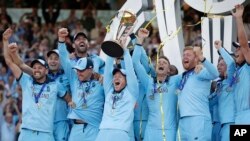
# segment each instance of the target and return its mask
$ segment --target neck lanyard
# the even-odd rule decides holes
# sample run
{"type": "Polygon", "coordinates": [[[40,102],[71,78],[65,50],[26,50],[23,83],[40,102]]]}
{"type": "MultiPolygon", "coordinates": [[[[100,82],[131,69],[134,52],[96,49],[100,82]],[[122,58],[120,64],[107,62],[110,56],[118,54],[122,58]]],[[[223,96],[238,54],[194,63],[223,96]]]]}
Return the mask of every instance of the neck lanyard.
{"type": "Polygon", "coordinates": [[[224,80],[221,79],[217,81],[216,86],[216,90],[215,91],[217,95],[221,93],[222,89],[222,81],[224,80]]]}
{"type": "Polygon", "coordinates": [[[40,97],[47,83],[44,83],[41,88],[38,94],[34,94],[34,83],[33,86],[33,91],[32,89],[35,99],[35,103],[38,104],[39,100],[40,97]]]}
{"type": "Polygon", "coordinates": [[[116,105],[117,101],[121,100],[123,97],[124,91],[119,92],[121,93],[117,93],[113,92],[112,95],[112,102],[113,100],[112,104],[112,108],[113,110],[116,109],[116,105]]]}
{"type": "Polygon", "coordinates": [[[229,88],[233,88],[231,87],[239,81],[239,75],[243,67],[244,66],[238,66],[234,74],[233,75],[231,82],[230,80],[229,88]]]}
{"type": "MultiPolygon", "coordinates": [[[[83,92],[83,104],[82,105],[84,109],[87,108],[87,99],[86,98],[89,93],[90,89],[91,85],[92,87],[92,82],[86,82],[86,86],[84,91],[83,92]]],[[[80,85],[84,84],[82,83],[84,82],[80,82],[80,85]]]]}
{"type": "Polygon", "coordinates": [[[53,72],[51,75],[51,79],[55,81],[61,74],[62,73],[57,72],[54,76],[53,72]]]}
{"type": "Polygon", "coordinates": [[[183,74],[182,79],[178,87],[178,90],[181,91],[182,91],[185,85],[187,80],[188,80],[189,76],[193,74],[194,73],[194,69],[192,69],[184,73],[183,74]]]}
{"type": "MultiPolygon", "coordinates": [[[[154,100],[155,96],[155,95],[158,91],[164,84],[165,83],[161,84],[162,85],[157,88],[157,84],[159,84],[157,82],[153,84],[153,89],[152,94],[148,97],[152,100],[154,100]]],[[[161,91],[160,90],[160,92],[161,92],[161,91]]]]}

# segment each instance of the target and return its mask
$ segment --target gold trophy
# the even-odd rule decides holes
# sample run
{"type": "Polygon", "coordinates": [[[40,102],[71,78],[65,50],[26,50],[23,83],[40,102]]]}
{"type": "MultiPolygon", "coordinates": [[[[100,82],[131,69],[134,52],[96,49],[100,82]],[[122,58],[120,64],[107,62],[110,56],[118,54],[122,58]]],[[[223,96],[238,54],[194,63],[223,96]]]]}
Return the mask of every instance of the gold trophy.
{"type": "Polygon", "coordinates": [[[127,10],[125,10],[120,12],[115,16],[119,19],[118,20],[117,23],[113,23],[114,25],[115,26],[110,29],[113,31],[114,31],[113,36],[113,40],[109,41],[104,41],[101,46],[101,48],[105,54],[112,57],[119,58],[123,56],[124,51],[122,46],[120,43],[120,38],[123,36],[129,36],[130,34],[133,30],[133,28],[137,20],[136,17],[136,15],[131,12],[127,10]]]}

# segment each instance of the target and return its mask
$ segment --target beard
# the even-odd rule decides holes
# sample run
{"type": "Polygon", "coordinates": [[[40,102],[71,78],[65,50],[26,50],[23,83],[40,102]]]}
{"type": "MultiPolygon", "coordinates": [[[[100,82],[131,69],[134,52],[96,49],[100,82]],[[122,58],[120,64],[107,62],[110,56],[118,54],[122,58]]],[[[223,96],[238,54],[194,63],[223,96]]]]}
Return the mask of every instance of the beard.
{"type": "Polygon", "coordinates": [[[87,53],[87,47],[86,46],[82,47],[78,46],[80,47],[76,47],[76,52],[84,54],[85,53],[87,53]]]}
{"type": "Polygon", "coordinates": [[[45,79],[43,78],[47,76],[45,75],[39,74],[41,75],[36,76],[38,75],[33,75],[33,78],[37,81],[41,81],[39,80],[45,79]]]}

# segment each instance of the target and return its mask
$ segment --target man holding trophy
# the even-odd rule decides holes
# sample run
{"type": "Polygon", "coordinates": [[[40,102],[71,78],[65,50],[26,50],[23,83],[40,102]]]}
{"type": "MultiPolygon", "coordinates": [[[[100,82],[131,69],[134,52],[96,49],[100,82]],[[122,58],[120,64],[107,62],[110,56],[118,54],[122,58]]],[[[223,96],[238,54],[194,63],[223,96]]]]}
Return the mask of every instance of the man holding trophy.
{"type": "Polygon", "coordinates": [[[129,51],[126,47],[126,41],[130,32],[132,28],[133,23],[129,23],[132,21],[136,21],[129,18],[135,19],[134,15],[127,11],[123,11],[123,15],[120,19],[120,23],[115,35],[115,39],[119,39],[117,40],[104,42],[102,46],[103,51],[108,55],[106,59],[104,73],[104,81],[103,85],[105,94],[105,99],[104,110],[101,124],[100,125],[100,130],[97,137],[96,141],[108,141],[119,138],[119,140],[126,141],[131,140],[129,133],[133,125],[134,113],[134,107],[139,94],[137,78],[135,74],[132,60],[129,51]],[[125,68],[114,68],[114,57],[118,58],[123,57],[124,61],[125,68]]]}

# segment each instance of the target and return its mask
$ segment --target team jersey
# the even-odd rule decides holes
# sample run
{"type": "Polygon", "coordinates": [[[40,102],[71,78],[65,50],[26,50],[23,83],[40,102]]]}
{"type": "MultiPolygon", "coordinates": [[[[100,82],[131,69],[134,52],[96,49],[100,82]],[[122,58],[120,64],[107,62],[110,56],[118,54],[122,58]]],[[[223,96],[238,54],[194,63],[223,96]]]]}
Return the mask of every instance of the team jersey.
{"type": "MultiPolygon", "coordinates": [[[[67,117],[69,108],[68,107],[67,102],[63,99],[59,97],[57,97],[56,108],[56,112],[54,122],[62,121],[67,120],[68,120],[67,117]]],[[[60,70],[55,74],[54,74],[51,72],[48,73],[48,75],[50,78],[51,79],[62,85],[68,92],[69,90],[69,82],[63,70],[62,69],[60,70]]]]}
{"type": "Polygon", "coordinates": [[[47,77],[45,83],[39,83],[35,81],[32,77],[25,73],[22,73],[18,81],[21,86],[23,95],[22,110],[22,123],[21,128],[25,128],[27,129],[45,132],[49,132],[52,133],[53,131],[53,125],[55,112],[57,96],[62,97],[65,95],[66,91],[64,87],[52,80],[47,77]],[[36,98],[39,94],[40,98],[36,101],[39,103],[36,103],[35,96],[36,98]]]}
{"type": "Polygon", "coordinates": [[[194,73],[194,69],[184,72],[182,76],[182,79],[179,85],[178,102],[179,107],[180,111],[180,117],[191,116],[204,116],[210,119],[211,118],[209,110],[209,104],[208,97],[210,93],[211,80],[216,79],[218,76],[218,72],[212,64],[206,60],[203,63],[204,68],[198,73],[194,73]]]}
{"type": "Polygon", "coordinates": [[[107,57],[104,73],[104,82],[105,100],[104,111],[102,121],[100,127],[100,129],[117,129],[122,130],[128,132],[131,130],[133,124],[134,114],[134,109],[138,95],[139,91],[137,79],[134,70],[132,62],[131,57],[128,50],[126,48],[124,54],[124,58],[126,73],[126,78],[127,84],[124,89],[120,92],[116,93],[114,90],[112,83],[113,77],[112,71],[114,70],[113,65],[114,59],[108,56],[107,57]]]}
{"type": "Polygon", "coordinates": [[[67,51],[64,43],[58,43],[58,47],[60,59],[61,64],[69,81],[71,94],[72,94],[72,99],[73,101],[76,105],[76,107],[70,110],[68,116],[68,118],[73,119],[79,119],[84,121],[96,127],[99,127],[102,118],[104,101],[104,95],[103,86],[98,82],[100,81],[92,80],[84,82],[79,81],[76,70],[72,69],[72,65],[70,61],[68,52],[67,51]]]}

